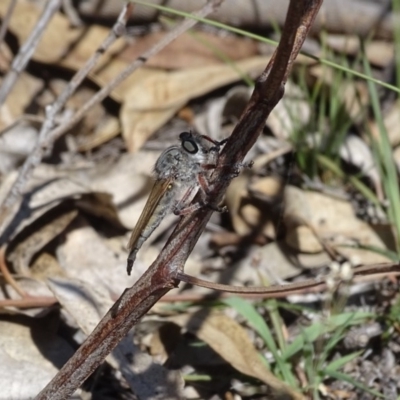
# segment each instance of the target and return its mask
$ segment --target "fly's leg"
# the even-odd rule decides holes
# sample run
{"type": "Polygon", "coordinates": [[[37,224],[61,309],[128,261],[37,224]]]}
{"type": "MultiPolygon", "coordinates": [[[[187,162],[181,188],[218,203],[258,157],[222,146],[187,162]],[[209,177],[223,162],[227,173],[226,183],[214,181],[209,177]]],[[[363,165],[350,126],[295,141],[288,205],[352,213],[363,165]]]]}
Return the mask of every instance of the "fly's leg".
{"type": "Polygon", "coordinates": [[[221,212],[226,212],[228,207],[220,207],[216,205],[207,202],[207,198],[211,192],[210,186],[204,173],[200,173],[197,177],[197,181],[198,185],[192,186],[185,194],[174,209],[174,214],[180,216],[187,215],[196,211],[202,208],[208,208],[214,211],[221,212]],[[188,204],[188,198],[193,194],[193,190],[199,186],[199,192],[201,199],[200,201],[192,205],[184,206],[185,203],[188,204]]]}
{"type": "Polygon", "coordinates": [[[188,212],[185,210],[190,209],[198,204],[198,203],[195,204],[191,206],[186,205],[189,204],[193,198],[195,194],[194,191],[196,189],[196,185],[192,185],[192,186],[188,188],[188,189],[184,195],[175,206],[173,210],[173,213],[178,216],[182,215],[186,215],[187,213],[196,211],[197,210],[202,207],[199,207],[188,212]]]}
{"type": "Polygon", "coordinates": [[[219,152],[221,146],[225,145],[227,142],[229,138],[224,139],[221,141],[217,141],[206,135],[201,135],[202,138],[209,141],[210,142],[215,145],[209,150],[211,151],[215,151],[219,152]]]}
{"type": "Polygon", "coordinates": [[[199,202],[189,206],[174,210],[175,215],[183,216],[186,215],[191,214],[198,210],[202,208],[208,208],[214,211],[223,213],[228,211],[228,208],[225,206],[221,207],[213,205],[209,203],[199,202]]]}
{"type": "Polygon", "coordinates": [[[252,168],[254,162],[252,161],[249,162],[240,163],[228,164],[224,164],[217,166],[216,165],[216,169],[221,169],[226,171],[227,173],[227,178],[232,179],[236,178],[241,172],[243,169],[252,168]]]}

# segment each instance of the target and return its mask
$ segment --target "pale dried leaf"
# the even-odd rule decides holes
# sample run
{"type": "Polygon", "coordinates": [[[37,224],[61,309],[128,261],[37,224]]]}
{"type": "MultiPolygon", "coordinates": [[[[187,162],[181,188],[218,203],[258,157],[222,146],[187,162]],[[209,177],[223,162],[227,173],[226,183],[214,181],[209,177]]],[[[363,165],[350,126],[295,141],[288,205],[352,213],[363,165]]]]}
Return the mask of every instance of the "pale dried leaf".
{"type": "Polygon", "coordinates": [[[20,275],[29,275],[29,266],[32,259],[40,250],[62,232],[66,229],[66,228],[78,214],[78,213],[75,209],[64,214],[59,215],[54,218],[48,218],[41,227],[35,229],[34,232],[21,242],[20,241],[7,257],[13,264],[13,269],[20,275]]]}
{"type": "MultiPolygon", "coordinates": [[[[384,113],[384,124],[387,130],[390,144],[394,147],[398,146],[400,143],[400,132],[399,128],[400,124],[400,106],[398,100],[392,104],[392,105],[388,111],[384,113]]],[[[370,121],[369,126],[374,137],[379,142],[381,134],[378,124],[374,121],[370,121]]]]}
{"type": "Polygon", "coordinates": [[[300,87],[290,81],[288,81],[285,88],[285,95],[282,99],[272,111],[267,120],[266,124],[274,135],[278,138],[282,139],[286,139],[290,138],[293,132],[298,129],[307,124],[311,115],[311,111],[309,102],[300,87]]]}
{"type": "Polygon", "coordinates": [[[310,222],[316,230],[321,238],[328,240],[330,245],[335,247],[336,251],[348,257],[357,256],[360,263],[365,265],[390,261],[387,257],[372,251],[362,250],[346,247],[346,245],[358,243],[367,246],[372,246],[383,249],[390,249],[393,245],[393,241],[391,229],[389,225],[380,225],[373,228],[365,222],[360,220],[355,216],[353,208],[350,202],[333,198],[324,194],[309,191],[304,192],[306,201],[310,210],[312,210],[311,218],[310,222]]]}
{"type": "Polygon", "coordinates": [[[131,285],[139,276],[128,277],[126,273],[126,253],[122,252],[116,253],[107,245],[107,241],[98,234],[91,226],[86,226],[83,217],[80,222],[82,227],[77,226],[66,235],[65,242],[57,248],[57,257],[62,267],[69,277],[80,280],[89,285],[102,287],[116,295],[120,295],[126,287],[131,285]]]}
{"type": "Polygon", "coordinates": [[[48,383],[58,371],[57,366],[62,366],[73,353],[72,347],[52,330],[51,318],[36,320],[24,318],[17,319],[15,316],[12,322],[5,320],[0,321],[0,375],[1,399],[27,399],[34,398],[48,383]]]}
{"type": "MultiPolygon", "coordinates": [[[[81,183],[76,182],[68,178],[68,172],[60,170],[53,166],[42,164],[35,168],[32,178],[28,182],[24,199],[21,199],[15,203],[7,215],[5,225],[8,233],[12,239],[20,232],[51,209],[55,208],[63,201],[74,197],[78,198],[90,190],[81,183]]],[[[6,196],[17,176],[17,171],[14,171],[6,176],[0,187],[0,201],[6,196]]]]}
{"type": "MultiPolygon", "coordinates": [[[[387,66],[393,60],[394,54],[394,43],[392,42],[381,40],[372,40],[365,43],[365,52],[368,60],[371,64],[382,68],[387,66]]],[[[340,53],[354,56],[358,56],[361,50],[360,46],[361,46],[360,38],[355,35],[347,35],[333,34],[329,33],[326,38],[326,42],[331,48],[340,53]]]]}
{"type": "MultiPolygon", "coordinates": [[[[44,34],[41,39],[37,47],[33,58],[37,61],[52,63],[56,63],[65,55],[65,51],[69,48],[74,41],[79,38],[84,28],[78,29],[70,27],[69,20],[60,13],[56,13],[49,22],[44,34]]],[[[9,24],[9,28],[18,38],[21,44],[25,42],[31,33],[39,18],[42,12],[41,7],[27,0],[21,0],[17,2],[9,24]]],[[[0,17],[3,18],[7,10],[11,0],[0,1],[0,17]]]]}
{"type": "Polygon", "coordinates": [[[109,141],[115,137],[120,133],[121,129],[119,118],[108,116],[107,119],[98,126],[93,134],[87,137],[77,143],[77,150],[81,152],[89,151],[109,141]]]}
{"type": "MultiPolygon", "coordinates": [[[[228,65],[215,65],[170,72],[156,71],[152,75],[130,87],[126,94],[121,112],[122,130],[128,149],[132,152],[137,150],[157,128],[161,127],[166,121],[167,116],[173,116],[185,103],[191,99],[205,94],[212,90],[240,79],[238,72],[228,65]],[[143,113],[143,122],[139,117],[143,113]],[[140,129],[135,128],[139,123],[140,129]]],[[[247,60],[241,61],[236,64],[237,68],[244,73],[259,73],[268,61],[268,57],[254,57],[247,60]]]]}
{"type": "Polygon", "coordinates": [[[346,136],[339,149],[339,153],[342,159],[358,168],[364,175],[370,178],[375,187],[377,193],[379,194],[383,193],[382,184],[380,174],[375,162],[374,157],[370,148],[364,140],[358,136],[351,134],[346,136]]]}
{"type": "Polygon", "coordinates": [[[205,113],[196,114],[195,121],[195,128],[201,133],[217,139],[221,137],[221,129],[224,121],[230,121],[234,122],[238,121],[242,113],[250,98],[253,89],[245,86],[235,86],[226,93],[226,95],[210,102],[205,113]]]}
{"type": "Polygon", "coordinates": [[[271,204],[278,199],[283,188],[283,182],[275,177],[265,177],[254,181],[249,184],[249,178],[250,172],[243,172],[240,176],[233,181],[227,190],[226,201],[232,219],[232,223],[236,232],[242,236],[249,235],[255,231],[270,238],[275,238],[275,228],[272,222],[272,218],[268,214],[268,206],[266,203],[265,207],[260,207],[259,202],[255,202],[253,198],[248,194],[250,189],[253,194],[257,194],[257,198],[268,199],[267,201],[271,204]]]}
{"type": "Polygon", "coordinates": [[[311,219],[312,212],[307,201],[305,192],[299,188],[290,185],[286,185],[284,191],[284,201],[283,220],[287,229],[287,234],[284,241],[293,248],[300,252],[315,253],[322,251],[322,247],[312,231],[307,225],[311,219]]]}
{"type": "MultiPolygon", "coordinates": [[[[218,36],[212,33],[202,32],[190,33],[186,32],[178,37],[173,42],[147,62],[148,66],[166,69],[188,68],[214,64],[220,64],[225,62],[216,53],[223,54],[224,57],[234,61],[254,56],[258,52],[256,42],[244,37],[230,36],[218,36]]],[[[164,32],[155,32],[136,39],[133,44],[127,47],[121,54],[121,58],[130,64],[145,51],[160,41],[167,34],[164,32]]]]}
{"type": "MultiPolygon", "coordinates": [[[[36,142],[38,135],[38,133],[36,129],[22,122],[17,124],[0,135],[0,175],[6,174],[12,171],[19,166],[32,151],[36,142]]],[[[1,115],[1,108],[0,113],[1,115]]]]}
{"type": "Polygon", "coordinates": [[[323,251],[323,247],[318,239],[315,235],[311,228],[307,226],[297,226],[291,228],[287,233],[285,237],[285,242],[291,247],[303,253],[318,253],[323,251]]]}
{"type": "MultiPolygon", "coordinates": [[[[385,13],[388,5],[382,1],[346,0],[324,1],[311,30],[316,33],[322,31],[347,32],[365,37],[374,29],[374,34],[390,39],[393,34],[393,20],[391,13],[385,13]]],[[[277,26],[282,27],[285,21],[287,10],[287,1],[265,0],[260,0],[256,2],[250,2],[246,0],[228,0],[223,2],[221,6],[210,18],[234,26],[246,27],[251,26],[258,29],[276,29],[277,26]]],[[[87,16],[93,17],[93,15],[109,18],[116,18],[123,4],[123,0],[106,1],[89,0],[78,3],[79,10],[87,16]]],[[[142,21],[153,21],[158,18],[159,13],[157,9],[138,4],[132,17],[142,21]]],[[[168,3],[168,5],[191,13],[196,10],[197,3],[183,0],[178,0],[168,3]]]]}
{"type": "Polygon", "coordinates": [[[24,72],[19,75],[19,76],[12,90],[8,96],[5,103],[0,108],[0,131],[12,124],[25,113],[25,109],[32,101],[35,96],[43,86],[43,81],[24,72]]]}

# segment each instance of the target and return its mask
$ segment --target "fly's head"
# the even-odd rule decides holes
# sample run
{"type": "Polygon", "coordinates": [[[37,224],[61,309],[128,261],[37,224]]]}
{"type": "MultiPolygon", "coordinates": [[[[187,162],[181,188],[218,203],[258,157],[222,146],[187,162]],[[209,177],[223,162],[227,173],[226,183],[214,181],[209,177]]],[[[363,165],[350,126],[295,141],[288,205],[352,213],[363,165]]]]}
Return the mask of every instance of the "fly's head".
{"type": "Polygon", "coordinates": [[[167,149],[161,154],[156,163],[154,171],[157,179],[174,179],[179,181],[188,182],[196,179],[196,175],[201,171],[202,165],[215,163],[215,160],[218,156],[219,146],[214,145],[217,143],[206,137],[194,132],[182,132],[179,136],[181,142],[181,146],[172,146],[167,149]]]}
{"type": "Polygon", "coordinates": [[[179,137],[181,141],[182,150],[188,155],[190,159],[193,163],[202,164],[207,163],[209,156],[210,148],[206,146],[205,142],[201,135],[191,132],[182,132],[179,137]]]}

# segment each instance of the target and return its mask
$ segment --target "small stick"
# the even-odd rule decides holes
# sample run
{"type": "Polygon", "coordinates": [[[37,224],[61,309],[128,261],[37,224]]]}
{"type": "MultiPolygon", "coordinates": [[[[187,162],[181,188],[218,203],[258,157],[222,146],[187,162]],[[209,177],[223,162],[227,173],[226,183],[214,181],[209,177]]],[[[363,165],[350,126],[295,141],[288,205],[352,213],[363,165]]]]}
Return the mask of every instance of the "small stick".
{"type": "MultiPolygon", "coordinates": [[[[36,400],[52,399],[59,400],[68,398],[74,391],[115,347],[118,343],[155,303],[170,290],[179,284],[178,273],[182,271],[185,262],[211,215],[211,210],[201,209],[190,215],[182,217],[159,256],[131,288],[126,289],[119,299],[77,351],[47,386],[37,395],[36,400]]],[[[265,124],[265,120],[283,95],[284,85],[291,70],[293,62],[298,53],[323,0],[290,0],[286,21],[278,48],[265,70],[257,81],[250,101],[223,150],[221,154],[220,165],[236,165],[242,162],[244,157],[255,142],[265,124]]],[[[219,204],[232,177],[227,177],[226,170],[216,168],[211,178],[214,185],[208,197],[211,204],[219,204]]],[[[299,392],[279,380],[279,384],[271,385],[271,391],[292,399],[305,399],[299,392]]],[[[214,0],[210,12],[218,3],[214,0]]]]}
{"type": "Polygon", "coordinates": [[[62,4],[63,10],[65,14],[69,20],[70,24],[75,27],[79,27],[83,25],[83,21],[81,20],[79,15],[72,2],[72,0],[62,0],[62,4]]]}
{"type": "MultiPolygon", "coordinates": [[[[319,292],[327,288],[326,277],[309,279],[293,283],[274,285],[267,287],[255,287],[235,286],[216,283],[208,281],[183,273],[178,273],[177,278],[186,283],[226,293],[238,294],[248,296],[258,296],[264,298],[280,298],[289,296],[295,294],[304,294],[314,292],[319,292]]],[[[365,282],[379,279],[389,276],[396,276],[400,274],[400,264],[397,263],[393,264],[382,264],[357,267],[352,270],[354,283],[365,282]]]]}
{"type": "Polygon", "coordinates": [[[9,271],[5,260],[5,251],[6,247],[3,245],[0,249],[0,271],[3,275],[5,281],[23,298],[29,297],[27,293],[24,291],[13,277],[9,271]]]}
{"type": "Polygon", "coordinates": [[[58,303],[58,301],[55,297],[45,296],[28,296],[30,297],[25,297],[21,299],[10,299],[0,300],[0,308],[13,307],[21,309],[39,308],[52,306],[58,303]]]}
{"type": "Polygon", "coordinates": [[[43,12],[29,37],[21,47],[18,53],[15,57],[12,63],[11,69],[3,79],[0,89],[0,106],[3,104],[14,85],[20,74],[25,68],[33,54],[50,20],[59,8],[62,0],[49,0],[43,12]]]}

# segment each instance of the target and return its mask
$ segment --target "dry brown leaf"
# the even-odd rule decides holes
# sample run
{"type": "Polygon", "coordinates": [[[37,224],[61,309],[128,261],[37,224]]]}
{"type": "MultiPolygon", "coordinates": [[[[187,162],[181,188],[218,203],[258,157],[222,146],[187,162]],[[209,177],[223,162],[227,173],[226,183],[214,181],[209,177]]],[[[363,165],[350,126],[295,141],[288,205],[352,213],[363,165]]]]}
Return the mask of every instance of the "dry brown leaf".
{"type": "Polygon", "coordinates": [[[175,115],[179,108],[184,106],[186,102],[182,102],[181,104],[170,108],[159,110],[139,111],[127,110],[124,104],[121,110],[122,114],[121,115],[122,133],[128,150],[133,153],[140,149],[143,145],[155,131],[163,126],[175,115]]]}
{"type": "Polygon", "coordinates": [[[109,141],[115,137],[120,133],[121,129],[119,118],[108,116],[96,129],[93,134],[80,140],[77,144],[77,150],[81,152],[89,151],[109,141]]]}
{"type": "Polygon", "coordinates": [[[323,247],[318,239],[315,235],[311,228],[303,225],[304,226],[299,226],[293,227],[288,231],[285,237],[285,241],[288,245],[294,249],[303,253],[318,253],[323,251],[323,247]]]}
{"type": "MultiPolygon", "coordinates": [[[[79,38],[84,28],[77,29],[71,27],[69,21],[60,13],[56,13],[49,22],[44,34],[41,39],[35,51],[33,60],[50,63],[56,63],[64,56],[67,49],[71,46],[73,42],[79,38]]],[[[17,3],[9,23],[9,29],[16,35],[19,40],[20,44],[24,43],[31,33],[39,18],[42,12],[41,7],[27,0],[20,0],[17,3]]],[[[0,2],[0,17],[3,18],[12,0],[4,0],[0,2]]]]}
{"type": "MultiPolygon", "coordinates": [[[[379,67],[385,67],[393,60],[394,54],[394,43],[392,42],[380,40],[372,40],[365,43],[366,56],[370,63],[379,67]]],[[[355,35],[328,34],[326,40],[327,44],[333,49],[341,54],[345,54],[355,56],[357,56],[361,50],[360,38],[355,35]]]]}
{"type": "MultiPolygon", "coordinates": [[[[57,64],[63,67],[75,70],[79,70],[98,48],[104,39],[109,33],[111,29],[97,25],[91,25],[86,28],[72,28],[68,18],[57,12],[50,21],[33,56],[33,60],[45,63],[57,64]]],[[[21,44],[25,42],[41,14],[41,8],[27,0],[22,0],[17,3],[8,28],[17,36],[21,44]]],[[[90,77],[101,86],[119,73],[128,65],[127,61],[119,59],[118,55],[126,45],[124,40],[119,40],[114,43],[102,58],[90,77]]],[[[137,71],[132,75],[112,93],[117,101],[121,100],[124,91],[129,83],[141,78],[146,72],[137,71]]],[[[0,17],[4,17],[11,0],[0,1],[0,17]]]]}
{"type": "MultiPolygon", "coordinates": [[[[211,33],[204,32],[188,33],[186,32],[175,40],[166,48],[149,60],[147,64],[148,66],[166,69],[170,69],[200,67],[205,65],[226,63],[216,54],[219,53],[233,61],[247,58],[254,56],[258,53],[257,44],[253,40],[241,37],[233,36],[217,36],[211,33]]],[[[121,58],[129,64],[138,57],[143,52],[161,40],[167,34],[164,32],[155,32],[137,39],[121,53],[121,58]]]]}
{"type": "MultiPolygon", "coordinates": [[[[191,99],[205,94],[210,91],[238,80],[240,76],[230,65],[216,65],[197,68],[191,68],[180,71],[169,72],[157,71],[130,88],[126,93],[121,112],[122,133],[130,152],[135,152],[155,130],[159,128],[187,102],[191,99]]],[[[236,67],[244,73],[252,74],[260,72],[268,61],[268,57],[254,57],[236,63],[236,67]]]]}
{"type": "Polygon", "coordinates": [[[169,320],[190,331],[207,344],[233,367],[244,374],[254,377],[262,381],[268,386],[279,393],[290,393],[294,399],[304,399],[303,396],[295,392],[272,374],[261,359],[259,354],[243,328],[237,322],[223,314],[206,310],[193,314],[180,315],[169,318],[169,320]]]}
{"type": "Polygon", "coordinates": [[[30,269],[30,273],[33,278],[37,280],[44,281],[49,277],[55,278],[59,276],[62,277],[66,275],[63,269],[62,269],[54,255],[46,252],[41,252],[33,262],[30,269]]]}
{"type": "Polygon", "coordinates": [[[306,197],[306,192],[296,187],[290,185],[286,185],[284,191],[284,209],[282,217],[287,229],[287,233],[285,240],[288,245],[300,252],[313,253],[317,253],[322,251],[323,247],[315,236],[311,228],[306,224],[309,224],[311,220],[311,215],[313,211],[309,206],[306,197]]]}
{"type": "Polygon", "coordinates": [[[361,264],[371,264],[383,262],[389,262],[388,258],[375,252],[364,250],[346,247],[346,245],[358,243],[365,246],[372,246],[383,249],[389,249],[393,248],[393,241],[391,229],[389,225],[380,225],[373,228],[370,225],[356,217],[352,206],[349,202],[333,198],[324,194],[308,191],[304,192],[306,201],[310,210],[312,210],[310,222],[316,230],[321,238],[328,240],[330,245],[335,247],[336,251],[350,258],[355,256],[361,264]]]}
{"type": "Polygon", "coordinates": [[[259,201],[255,202],[248,193],[249,190],[265,198],[272,202],[280,196],[283,186],[281,181],[275,177],[266,177],[254,181],[249,184],[249,180],[250,172],[243,172],[239,177],[233,180],[227,191],[226,198],[226,203],[230,212],[233,226],[235,230],[239,235],[244,236],[250,235],[256,228],[258,233],[262,234],[270,238],[275,238],[275,228],[272,222],[272,216],[268,215],[268,210],[272,210],[267,204],[260,208],[259,201]]]}
{"type": "Polygon", "coordinates": [[[0,108],[0,131],[12,124],[25,113],[25,109],[32,101],[35,96],[43,86],[43,81],[23,72],[19,76],[12,90],[8,96],[6,101],[0,108]]]}
{"type": "MultiPolygon", "coordinates": [[[[400,143],[400,132],[399,128],[400,124],[400,105],[398,101],[393,103],[391,107],[384,115],[384,124],[387,130],[390,143],[392,147],[397,147],[400,143]]],[[[380,131],[378,124],[374,121],[370,121],[369,126],[373,135],[375,140],[379,141],[381,136],[380,131]]]]}
{"type": "Polygon", "coordinates": [[[64,214],[59,215],[54,218],[50,215],[44,217],[45,219],[42,226],[36,228],[31,235],[21,242],[19,242],[17,236],[15,239],[18,243],[16,246],[6,258],[13,263],[13,268],[19,275],[29,276],[29,266],[32,259],[40,250],[62,232],[66,229],[66,228],[78,214],[78,213],[75,209],[64,214]]]}

